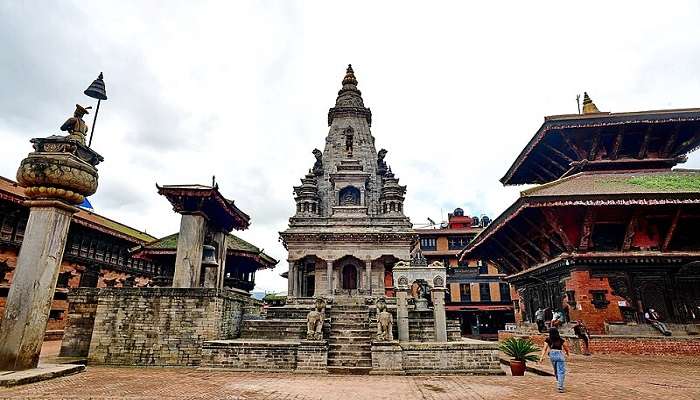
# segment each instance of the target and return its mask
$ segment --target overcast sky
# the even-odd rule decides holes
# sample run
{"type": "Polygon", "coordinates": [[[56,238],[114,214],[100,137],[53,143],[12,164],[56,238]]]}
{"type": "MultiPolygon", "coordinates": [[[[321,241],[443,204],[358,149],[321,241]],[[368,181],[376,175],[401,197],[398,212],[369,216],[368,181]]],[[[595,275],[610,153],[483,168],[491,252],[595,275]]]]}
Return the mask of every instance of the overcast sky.
{"type": "MultiPolygon", "coordinates": [[[[616,112],[700,106],[700,9],[697,2],[561,2],[499,2],[317,1],[203,2],[51,1],[0,1],[0,175],[14,179],[18,163],[31,149],[28,139],[60,133],[59,126],[73,113],[75,103],[96,106],[82,91],[103,70],[109,99],[101,105],[92,147],[106,158],[100,166],[99,192],[90,199],[97,212],[159,237],[179,230],[179,217],[154,188],[158,184],[209,183],[215,174],[222,192],[253,218],[250,230],[237,233],[281,261],[276,270],[257,274],[258,290],[286,290],[286,281],[277,275],[287,270],[286,252],[277,239],[294,210],[292,188],[313,164],[312,148],[322,148],[327,131],[327,110],[333,105],[346,65],[352,62],[365,102],[373,111],[373,131],[377,147],[389,150],[386,160],[408,189],[405,210],[415,224],[445,218],[447,212],[462,206],[467,214],[498,215],[516,198],[522,187],[504,188],[498,181],[547,115],[576,112],[576,94],[587,90],[600,110],[616,112]]],[[[684,167],[700,168],[700,157],[693,155],[684,167]]]]}

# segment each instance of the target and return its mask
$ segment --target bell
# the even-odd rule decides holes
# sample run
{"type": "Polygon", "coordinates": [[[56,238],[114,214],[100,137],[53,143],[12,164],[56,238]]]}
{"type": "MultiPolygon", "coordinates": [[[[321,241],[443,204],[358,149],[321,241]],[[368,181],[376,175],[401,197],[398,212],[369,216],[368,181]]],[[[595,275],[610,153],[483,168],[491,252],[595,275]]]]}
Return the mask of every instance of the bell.
{"type": "Polygon", "coordinates": [[[84,91],[84,94],[92,98],[103,100],[107,100],[105,85],[103,80],[103,76],[102,71],[96,80],[94,80],[90,86],[84,91]]]}
{"type": "Polygon", "coordinates": [[[218,263],[216,259],[215,251],[215,247],[210,245],[203,245],[202,267],[206,267],[211,266],[218,267],[218,263]]]}

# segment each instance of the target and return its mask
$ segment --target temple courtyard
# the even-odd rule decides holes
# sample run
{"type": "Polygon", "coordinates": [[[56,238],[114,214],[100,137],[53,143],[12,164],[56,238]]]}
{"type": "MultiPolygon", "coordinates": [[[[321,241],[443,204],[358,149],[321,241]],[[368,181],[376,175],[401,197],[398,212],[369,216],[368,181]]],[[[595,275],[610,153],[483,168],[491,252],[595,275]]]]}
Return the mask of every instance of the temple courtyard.
{"type": "MultiPolygon", "coordinates": [[[[121,368],[90,366],[83,373],[19,387],[0,389],[0,398],[50,399],[186,399],[393,399],[513,399],[517,398],[558,399],[700,399],[700,358],[691,356],[655,357],[651,363],[648,356],[608,355],[595,355],[588,357],[573,354],[568,364],[567,393],[556,393],[553,377],[528,373],[523,377],[501,376],[374,376],[302,375],[286,373],[248,373],[204,370],[193,368],[121,368]]],[[[60,342],[45,342],[42,355],[44,361],[57,354],[60,342]]],[[[552,370],[545,362],[543,369],[552,370]]]]}

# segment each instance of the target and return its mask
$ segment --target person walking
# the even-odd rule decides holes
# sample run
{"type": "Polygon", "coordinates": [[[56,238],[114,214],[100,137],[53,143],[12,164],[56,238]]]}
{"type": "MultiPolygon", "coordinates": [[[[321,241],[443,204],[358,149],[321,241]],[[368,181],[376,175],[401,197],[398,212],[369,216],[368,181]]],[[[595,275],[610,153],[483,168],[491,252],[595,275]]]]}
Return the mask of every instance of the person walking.
{"type": "Polygon", "coordinates": [[[573,328],[574,333],[577,337],[583,341],[584,345],[584,355],[589,356],[591,355],[590,348],[589,349],[590,336],[585,325],[581,320],[577,320],[573,328]]]}
{"type": "Polygon", "coordinates": [[[545,331],[544,312],[544,311],[540,306],[535,313],[535,317],[538,330],[539,333],[543,333],[545,331]]]}
{"type": "Polygon", "coordinates": [[[549,337],[545,340],[545,344],[539,362],[542,363],[546,354],[548,355],[552,364],[557,384],[557,389],[560,393],[564,393],[564,381],[566,370],[564,352],[568,357],[569,353],[569,349],[568,346],[556,328],[549,328],[549,337]]]}

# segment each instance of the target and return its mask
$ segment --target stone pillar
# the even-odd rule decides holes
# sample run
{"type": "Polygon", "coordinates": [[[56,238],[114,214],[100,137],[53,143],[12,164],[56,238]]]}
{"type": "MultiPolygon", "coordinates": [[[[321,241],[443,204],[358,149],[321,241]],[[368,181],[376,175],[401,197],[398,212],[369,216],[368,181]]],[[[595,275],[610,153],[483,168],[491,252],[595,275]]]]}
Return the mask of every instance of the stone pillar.
{"type": "Polygon", "coordinates": [[[333,260],[326,260],[327,266],[327,283],[328,287],[327,292],[328,295],[333,295],[333,260]]]}
{"type": "Polygon", "coordinates": [[[178,288],[191,288],[199,286],[202,257],[206,224],[206,220],[203,215],[195,214],[183,214],[181,218],[181,223],[178,237],[174,276],[172,286],[178,288]]]}
{"type": "Polygon", "coordinates": [[[446,318],[445,307],[445,287],[435,287],[431,289],[431,294],[433,305],[434,326],[436,342],[447,342],[446,318]]]}
{"type": "Polygon", "coordinates": [[[294,272],[294,284],[293,289],[294,297],[300,297],[300,293],[299,280],[300,272],[301,270],[300,263],[296,263],[295,265],[294,272]]]}
{"type": "Polygon", "coordinates": [[[57,201],[29,201],[30,213],[12,282],[7,299],[4,315],[0,329],[0,370],[23,370],[37,367],[37,365],[60,268],[72,216],[78,209],[57,201]]]}
{"type": "Polygon", "coordinates": [[[25,203],[31,210],[19,253],[11,287],[9,291],[0,328],[0,370],[23,370],[33,368],[37,365],[57,281],[72,215],[79,210],[72,206],[82,203],[85,197],[95,193],[98,185],[98,176],[96,167],[104,158],[84,145],[84,140],[78,140],[81,136],[72,134],[67,137],[55,136],[31,139],[34,151],[21,161],[16,176],[19,185],[24,188],[25,195],[31,200],[25,203]]]}
{"type": "Polygon", "coordinates": [[[286,297],[294,297],[294,290],[295,272],[294,274],[295,261],[293,260],[288,260],[288,296],[286,297]]]}
{"type": "Polygon", "coordinates": [[[216,232],[213,236],[213,240],[217,245],[217,250],[216,255],[219,266],[218,270],[216,287],[220,289],[224,288],[225,271],[226,267],[227,249],[227,234],[224,232],[216,232]]]}
{"type": "Polygon", "coordinates": [[[372,260],[366,260],[365,286],[366,292],[369,296],[370,295],[372,294],[371,281],[372,281],[371,276],[372,264],[372,260]]]}
{"type": "Polygon", "coordinates": [[[398,330],[399,342],[409,342],[409,331],[408,308],[408,288],[404,287],[396,287],[397,307],[398,330]]]}

